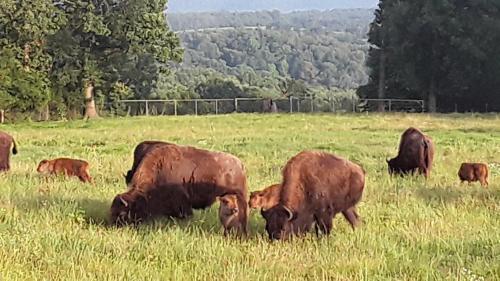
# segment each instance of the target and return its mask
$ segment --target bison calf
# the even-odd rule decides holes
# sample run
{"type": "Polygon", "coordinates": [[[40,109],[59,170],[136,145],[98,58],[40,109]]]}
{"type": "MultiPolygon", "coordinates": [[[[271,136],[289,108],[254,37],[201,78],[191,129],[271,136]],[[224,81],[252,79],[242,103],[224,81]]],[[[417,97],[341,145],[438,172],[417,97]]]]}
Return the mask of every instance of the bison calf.
{"type": "Polygon", "coordinates": [[[465,181],[469,182],[467,183],[478,181],[482,184],[480,185],[487,187],[489,183],[488,182],[488,167],[486,164],[482,163],[462,163],[460,168],[458,172],[458,175],[462,183],[465,181]]]}
{"type": "Polygon", "coordinates": [[[226,194],[218,198],[220,203],[219,210],[219,217],[220,221],[224,228],[224,235],[227,236],[234,228],[240,236],[242,233],[247,234],[246,224],[241,222],[243,222],[246,220],[246,216],[243,212],[245,210],[240,210],[239,206],[239,202],[240,198],[235,194],[226,194]]]}
{"type": "Polygon", "coordinates": [[[42,160],[39,164],[37,168],[37,172],[47,175],[62,174],[66,176],[75,176],[79,178],[83,182],[92,182],[92,179],[89,173],[89,165],[86,161],[74,159],[64,158],[60,158],[52,160],[42,160]]]}
{"type": "Polygon", "coordinates": [[[260,191],[251,192],[250,196],[249,205],[250,209],[256,209],[261,208],[262,211],[266,211],[266,210],[271,208],[279,203],[279,198],[281,190],[281,184],[274,184],[260,191]]]}

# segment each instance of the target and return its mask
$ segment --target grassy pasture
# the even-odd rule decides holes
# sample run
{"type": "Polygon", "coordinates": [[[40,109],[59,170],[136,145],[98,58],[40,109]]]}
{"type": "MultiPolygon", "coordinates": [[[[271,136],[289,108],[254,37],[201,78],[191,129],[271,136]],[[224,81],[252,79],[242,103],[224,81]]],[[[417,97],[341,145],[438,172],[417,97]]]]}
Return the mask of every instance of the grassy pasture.
{"type": "Polygon", "coordinates": [[[43,123],[26,123],[0,127],[15,136],[21,153],[11,158],[12,171],[0,176],[0,280],[500,280],[500,116],[495,115],[246,115],[235,115],[200,117],[153,117],[43,123]],[[131,166],[133,149],[138,142],[148,139],[157,139],[232,153],[242,159],[247,168],[250,190],[256,190],[279,181],[281,167],[292,156],[304,149],[315,149],[333,152],[361,164],[367,172],[367,187],[358,209],[364,223],[355,233],[341,216],[335,218],[333,235],[319,239],[313,235],[287,242],[270,243],[265,235],[264,222],[258,212],[252,213],[250,223],[251,236],[246,240],[224,239],[217,217],[217,205],[205,211],[197,211],[193,219],[186,221],[163,219],[135,228],[116,228],[107,226],[106,222],[112,197],[126,189],[122,175],[131,166]],[[390,178],[387,174],[385,159],[396,155],[400,134],[409,126],[417,126],[432,137],[436,145],[435,165],[430,180],[390,178]],[[41,159],[62,156],[82,158],[90,162],[95,186],[82,184],[77,179],[67,180],[57,178],[46,181],[35,174],[36,166],[41,159]],[[487,190],[478,185],[460,185],[457,176],[458,165],[464,161],[482,161],[490,163],[490,185],[487,190]]]}

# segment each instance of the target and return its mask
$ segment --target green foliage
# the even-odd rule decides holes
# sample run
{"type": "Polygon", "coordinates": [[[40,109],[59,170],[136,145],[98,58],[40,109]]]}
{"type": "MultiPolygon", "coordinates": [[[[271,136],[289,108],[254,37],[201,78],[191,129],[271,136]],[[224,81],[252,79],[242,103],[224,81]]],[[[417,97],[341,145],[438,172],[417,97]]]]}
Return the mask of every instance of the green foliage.
{"type": "Polygon", "coordinates": [[[11,171],[0,176],[0,275],[3,280],[239,280],[474,280],[497,280],[500,275],[500,181],[500,165],[497,160],[500,153],[500,115],[381,115],[240,114],[219,116],[111,118],[87,122],[82,121],[31,123],[2,126],[3,130],[14,133],[22,151],[11,158],[11,171]],[[107,224],[111,202],[115,195],[127,191],[122,175],[132,165],[132,151],[137,143],[148,139],[169,141],[185,145],[232,153],[241,159],[247,170],[249,190],[254,191],[280,181],[282,167],[289,158],[304,149],[315,149],[335,153],[361,164],[366,171],[366,187],[358,209],[363,224],[354,232],[340,214],[334,220],[334,230],[330,236],[319,239],[313,234],[290,241],[270,243],[265,233],[264,221],[259,211],[250,211],[249,238],[223,237],[217,213],[218,203],[205,210],[196,210],[189,220],[160,219],[137,227],[114,228],[107,224]],[[408,126],[418,126],[433,138],[436,145],[435,163],[430,179],[388,177],[385,159],[396,154],[400,135],[408,126]],[[34,171],[39,160],[64,156],[88,160],[95,185],[82,184],[77,179],[51,178],[47,181],[34,171]],[[490,164],[490,185],[487,190],[476,184],[460,184],[456,173],[462,161],[482,161],[490,164]]]}
{"type": "Polygon", "coordinates": [[[491,0],[483,1],[403,1],[383,0],[380,4],[370,30],[369,41],[374,46],[370,51],[368,64],[372,70],[369,84],[358,91],[362,96],[375,97],[379,81],[380,57],[382,50],[386,55],[386,79],[384,83],[388,98],[427,98],[432,111],[433,100],[437,100],[437,109],[441,111],[450,111],[456,108],[461,111],[472,110],[486,110],[485,105],[489,104],[489,110],[500,110],[500,97],[497,90],[500,86],[500,63],[500,54],[496,48],[500,43],[500,2],[491,0]]]}

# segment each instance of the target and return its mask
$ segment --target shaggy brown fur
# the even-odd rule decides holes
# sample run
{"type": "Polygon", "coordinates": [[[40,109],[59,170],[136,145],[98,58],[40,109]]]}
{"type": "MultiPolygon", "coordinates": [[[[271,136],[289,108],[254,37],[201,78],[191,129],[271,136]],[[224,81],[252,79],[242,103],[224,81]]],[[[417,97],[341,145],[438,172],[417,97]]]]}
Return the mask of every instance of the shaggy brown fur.
{"type": "MultiPolygon", "coordinates": [[[[224,228],[224,236],[227,236],[233,229],[236,230],[237,234],[241,236],[243,234],[247,235],[247,225],[242,223],[246,218],[249,214],[244,214],[242,210],[239,209],[239,202],[240,200],[236,194],[227,194],[222,196],[218,197],[220,203],[219,210],[219,217],[220,221],[224,228]]],[[[246,211],[248,212],[248,207],[246,211]]]]}
{"type": "Polygon", "coordinates": [[[401,137],[398,154],[394,159],[387,160],[389,172],[391,174],[398,174],[400,175],[413,174],[418,170],[419,174],[423,174],[427,179],[430,175],[434,154],[434,145],[431,138],[424,134],[418,129],[410,127],[405,131],[401,137]]]}
{"type": "Polygon", "coordinates": [[[17,146],[15,141],[12,136],[4,132],[0,132],[0,172],[10,170],[10,156],[11,148],[13,155],[17,154],[17,146]]]}
{"type": "Polygon", "coordinates": [[[460,177],[461,182],[467,181],[469,183],[476,181],[480,181],[481,185],[487,187],[489,183],[488,180],[488,175],[489,173],[487,164],[481,163],[462,163],[458,173],[459,179],[460,177]]]}
{"type": "MultiPolygon", "coordinates": [[[[239,195],[239,208],[243,214],[247,214],[247,190],[245,170],[240,160],[234,156],[226,153],[209,151],[186,146],[180,146],[173,144],[166,144],[150,150],[140,162],[129,184],[129,190],[122,194],[117,195],[111,206],[111,219],[113,223],[120,224],[140,222],[155,216],[168,216],[182,218],[192,216],[192,209],[201,209],[211,206],[215,201],[217,197],[226,194],[234,194],[239,195]]],[[[246,215],[241,217],[241,223],[246,226],[247,220],[246,215]]]]}
{"type": "Polygon", "coordinates": [[[147,153],[153,149],[157,147],[169,144],[170,143],[159,141],[144,141],[140,143],[139,143],[134,150],[134,156],[132,168],[124,175],[127,186],[130,182],[140,162],[147,153]]]}
{"type": "Polygon", "coordinates": [[[266,229],[271,239],[280,239],[296,233],[290,233],[292,229],[289,225],[295,221],[300,221],[302,226],[310,226],[314,221],[318,233],[330,234],[333,217],[341,211],[354,228],[358,223],[359,217],[354,208],[361,198],[365,183],[364,171],[361,167],[347,160],[328,153],[309,151],[304,151],[290,159],[283,170],[283,181],[279,204],[263,213],[266,220],[266,229]]]}
{"type": "Polygon", "coordinates": [[[89,173],[89,165],[86,161],[74,159],[64,158],[60,158],[52,160],[42,160],[39,164],[37,168],[37,172],[47,175],[62,174],[66,176],[74,176],[79,178],[83,182],[92,182],[92,179],[89,173]]]}

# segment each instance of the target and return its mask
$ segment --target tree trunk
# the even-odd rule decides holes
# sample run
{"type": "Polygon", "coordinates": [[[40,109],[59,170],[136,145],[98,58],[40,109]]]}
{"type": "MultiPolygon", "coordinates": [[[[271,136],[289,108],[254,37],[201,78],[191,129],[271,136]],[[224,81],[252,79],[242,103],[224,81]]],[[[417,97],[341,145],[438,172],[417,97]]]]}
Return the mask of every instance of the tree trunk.
{"type": "Polygon", "coordinates": [[[49,121],[50,119],[50,109],[48,103],[45,107],[44,105],[43,112],[43,120],[45,121],[49,121]]]}
{"type": "Polygon", "coordinates": [[[23,62],[23,66],[25,71],[30,71],[30,59],[31,47],[29,43],[25,43],[24,46],[23,51],[24,55],[23,62]]]}
{"type": "Polygon", "coordinates": [[[428,96],[428,112],[433,113],[435,113],[437,109],[436,94],[436,89],[435,80],[433,76],[431,79],[428,96]]]}
{"type": "MultiPolygon", "coordinates": [[[[381,99],[385,99],[385,79],[386,73],[385,60],[386,62],[385,55],[385,51],[382,49],[380,49],[380,60],[379,71],[378,92],[378,98],[381,99]]],[[[380,112],[384,112],[385,110],[385,103],[381,100],[378,104],[377,111],[380,112]]]]}
{"type": "Polygon", "coordinates": [[[92,81],[86,81],[85,84],[84,92],[86,108],[85,106],[85,113],[84,118],[88,118],[90,119],[99,117],[96,109],[93,91],[94,91],[94,85],[92,81]]]}

